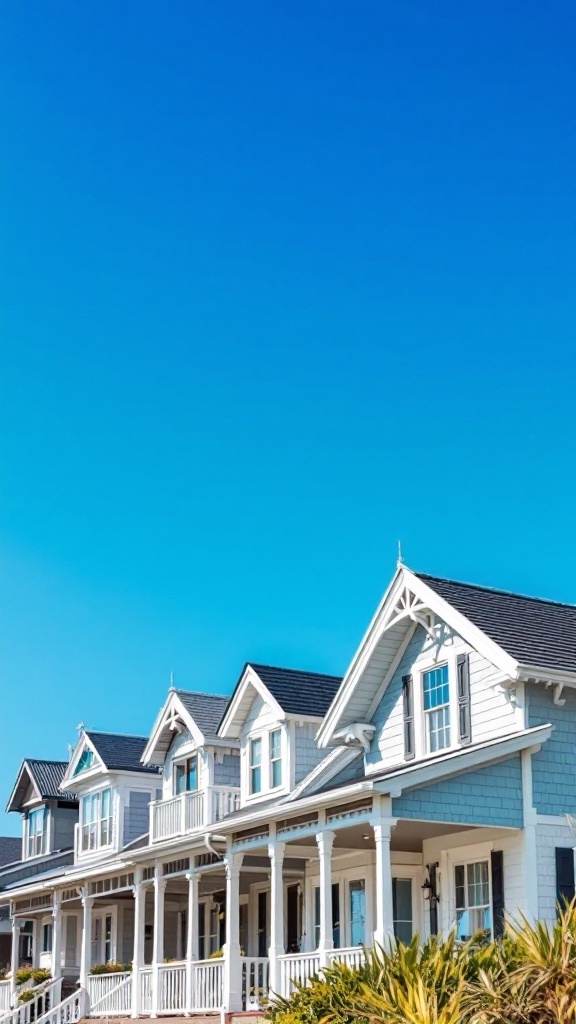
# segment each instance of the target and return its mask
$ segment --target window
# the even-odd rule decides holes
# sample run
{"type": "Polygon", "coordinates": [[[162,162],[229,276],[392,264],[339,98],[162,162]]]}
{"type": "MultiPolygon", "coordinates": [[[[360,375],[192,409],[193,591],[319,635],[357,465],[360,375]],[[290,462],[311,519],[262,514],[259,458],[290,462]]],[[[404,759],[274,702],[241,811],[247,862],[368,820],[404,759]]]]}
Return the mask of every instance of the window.
{"type": "Polygon", "coordinates": [[[457,937],[465,941],[481,930],[491,934],[492,926],[492,920],[490,900],[490,878],[488,861],[482,861],[455,866],[455,882],[457,937]]]}
{"type": "Polygon", "coordinates": [[[423,673],[423,693],[428,753],[432,753],[450,746],[450,718],[448,666],[444,665],[423,673]]]}
{"type": "Polygon", "coordinates": [[[46,853],[47,825],[47,815],[45,807],[42,807],[29,812],[27,824],[27,857],[32,858],[46,853]]]}
{"type": "Polygon", "coordinates": [[[42,927],[41,949],[41,953],[51,953],[52,949],[53,935],[53,927],[52,923],[45,923],[42,927]]]}
{"type": "Polygon", "coordinates": [[[96,793],[83,797],[82,804],[81,847],[82,851],[92,850],[110,845],[112,841],[112,793],[110,788],[96,793]]]}
{"type": "Polygon", "coordinates": [[[365,928],[366,906],[366,902],[365,881],[363,879],[349,882],[350,935],[350,946],[364,945],[366,940],[365,928]]]}
{"type": "Polygon", "coordinates": [[[282,736],[280,728],[270,732],[270,787],[275,788],[282,785],[282,757],[281,744],[282,736]]]}
{"type": "Polygon", "coordinates": [[[413,932],[412,887],[412,879],[392,878],[393,915],[394,936],[404,943],[409,944],[412,938],[413,932]]]}
{"type": "Polygon", "coordinates": [[[250,793],[255,794],[260,793],[262,788],[261,767],[261,762],[262,742],[261,738],[251,738],[249,747],[250,753],[250,793]]]}
{"type": "Polygon", "coordinates": [[[82,753],[73,774],[75,776],[89,769],[94,764],[94,755],[92,750],[86,748],[82,753]]]}
{"type": "Polygon", "coordinates": [[[198,758],[196,753],[193,756],[175,766],[175,790],[176,794],[190,791],[194,791],[198,789],[198,758]]]}

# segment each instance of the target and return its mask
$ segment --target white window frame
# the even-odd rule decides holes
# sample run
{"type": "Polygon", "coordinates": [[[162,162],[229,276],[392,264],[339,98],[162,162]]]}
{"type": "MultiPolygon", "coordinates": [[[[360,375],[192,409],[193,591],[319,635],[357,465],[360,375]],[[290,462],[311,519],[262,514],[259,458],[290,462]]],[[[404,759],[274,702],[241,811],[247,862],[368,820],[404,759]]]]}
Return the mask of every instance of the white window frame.
{"type": "Polygon", "coordinates": [[[250,797],[257,797],[266,792],[267,788],[265,784],[265,768],[266,760],[264,756],[264,734],[260,732],[252,734],[248,738],[248,792],[250,797]],[[259,742],[260,746],[260,757],[259,764],[255,765],[252,761],[254,744],[259,742]],[[258,789],[253,788],[253,769],[259,769],[259,773],[260,784],[258,789]]]}
{"type": "Polygon", "coordinates": [[[177,776],[179,768],[184,767],[185,777],[187,779],[187,768],[188,762],[195,758],[196,762],[196,785],[195,789],[186,789],[181,792],[198,792],[200,788],[200,765],[201,763],[198,751],[195,750],[186,756],[180,757],[173,762],[173,796],[179,795],[177,787],[177,776]]]}
{"type": "MultiPolygon", "coordinates": [[[[454,747],[453,741],[454,727],[453,688],[454,688],[452,667],[449,660],[446,659],[430,667],[420,669],[420,683],[423,719],[424,744],[423,751],[424,755],[440,754],[454,747]],[[425,677],[433,672],[446,668],[447,674],[448,701],[429,709],[425,709],[424,691],[425,677]],[[430,725],[432,716],[446,709],[448,710],[448,730],[449,742],[435,750],[431,750],[430,735],[430,725]]],[[[446,724],[441,728],[446,729],[446,724]]]]}
{"type": "Polygon", "coordinates": [[[26,859],[32,859],[36,857],[44,855],[47,851],[48,839],[48,810],[44,804],[39,807],[31,809],[28,813],[26,821],[26,859]],[[30,826],[32,821],[37,822],[41,814],[42,827],[40,831],[31,831],[30,826]]]}
{"type": "MultiPolygon", "coordinates": [[[[439,905],[440,916],[439,923],[441,930],[448,931],[456,925],[457,916],[456,912],[455,869],[456,865],[465,865],[482,861],[488,861],[489,871],[489,898],[491,907],[493,900],[493,894],[491,864],[491,854],[495,847],[495,841],[489,841],[452,847],[442,852],[440,861],[439,884],[439,892],[441,897],[439,905]]],[[[492,935],[494,925],[492,920],[492,935]]]]}
{"type": "Polygon", "coordinates": [[[412,666],[411,671],[413,679],[413,704],[415,759],[442,756],[450,751],[462,749],[463,745],[458,738],[457,659],[459,654],[470,653],[471,648],[467,645],[458,645],[456,648],[442,651],[442,657],[435,658],[431,655],[421,659],[416,659],[412,666]],[[448,665],[449,706],[450,710],[450,745],[433,753],[429,753],[428,744],[426,714],[424,710],[424,673],[443,666],[448,665]]]}
{"type": "Polygon", "coordinates": [[[85,854],[108,848],[113,845],[114,837],[114,790],[108,786],[98,790],[84,795],[81,799],[81,819],[79,829],[79,853],[85,854]],[[97,813],[94,819],[86,820],[85,813],[89,801],[97,807],[97,813]],[[107,794],[109,795],[109,813],[103,818],[102,811],[103,798],[107,794]],[[103,841],[105,822],[106,824],[106,841],[103,841]]]}
{"type": "Polygon", "coordinates": [[[490,937],[493,938],[493,926],[494,926],[492,909],[493,905],[493,897],[491,863],[491,858],[489,854],[488,856],[479,856],[464,858],[453,857],[452,869],[452,884],[454,896],[454,924],[457,929],[458,921],[458,910],[466,911],[487,908],[490,914],[490,937]],[[462,908],[457,907],[456,902],[456,868],[461,867],[464,869],[464,886],[465,900],[467,900],[468,894],[468,867],[477,864],[487,864],[488,892],[488,902],[471,907],[466,905],[462,908]]]}
{"type": "Polygon", "coordinates": [[[268,734],[268,763],[269,777],[268,781],[270,790],[279,790],[284,787],[285,783],[284,776],[284,751],[283,730],[281,726],[276,726],[271,728],[268,734]],[[279,752],[277,757],[272,758],[272,737],[277,734],[279,738],[279,752]],[[273,779],[275,763],[280,765],[280,782],[275,784],[273,779]]]}

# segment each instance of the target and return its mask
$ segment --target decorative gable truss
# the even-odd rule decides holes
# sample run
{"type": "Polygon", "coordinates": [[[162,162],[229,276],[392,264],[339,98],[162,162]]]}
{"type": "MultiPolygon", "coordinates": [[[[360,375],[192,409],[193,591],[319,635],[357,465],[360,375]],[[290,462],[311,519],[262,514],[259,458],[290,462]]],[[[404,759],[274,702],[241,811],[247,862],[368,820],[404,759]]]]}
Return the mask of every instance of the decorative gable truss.
{"type": "Polygon", "coordinates": [[[61,784],[63,790],[74,790],[80,781],[84,782],[95,778],[103,772],[107,772],[107,767],[103,762],[95,746],[87,734],[82,730],[76,747],[71,752],[70,760],[61,784]]]}
{"type": "Polygon", "coordinates": [[[188,731],[193,745],[197,749],[204,744],[206,739],[192,716],[185,706],[177,691],[171,690],[164,705],[161,709],[152,730],[149,741],[143,753],[142,762],[146,764],[162,765],[175,738],[188,731]]]}
{"type": "Polygon", "coordinates": [[[324,747],[336,744],[363,747],[367,752],[374,733],[373,716],[417,629],[421,628],[429,639],[438,661],[449,636],[456,634],[495,667],[489,685],[502,690],[514,706],[516,699],[516,685],[521,679],[518,662],[466,617],[436,593],[406,567],[400,565],[356,653],[318,733],[318,743],[324,747]]]}

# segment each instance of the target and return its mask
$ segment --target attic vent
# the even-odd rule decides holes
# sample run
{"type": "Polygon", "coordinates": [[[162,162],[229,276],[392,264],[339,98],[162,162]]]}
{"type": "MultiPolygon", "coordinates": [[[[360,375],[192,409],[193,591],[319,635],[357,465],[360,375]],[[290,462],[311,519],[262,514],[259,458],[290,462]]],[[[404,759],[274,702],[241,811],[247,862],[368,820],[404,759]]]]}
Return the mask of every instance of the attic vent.
{"type": "Polygon", "coordinates": [[[148,881],[153,880],[155,872],[154,866],[146,866],[143,871],[143,880],[148,881]]]}
{"type": "Polygon", "coordinates": [[[187,858],[182,858],[163,864],[163,875],[170,875],[182,873],[190,870],[190,858],[186,857],[187,858]]]}

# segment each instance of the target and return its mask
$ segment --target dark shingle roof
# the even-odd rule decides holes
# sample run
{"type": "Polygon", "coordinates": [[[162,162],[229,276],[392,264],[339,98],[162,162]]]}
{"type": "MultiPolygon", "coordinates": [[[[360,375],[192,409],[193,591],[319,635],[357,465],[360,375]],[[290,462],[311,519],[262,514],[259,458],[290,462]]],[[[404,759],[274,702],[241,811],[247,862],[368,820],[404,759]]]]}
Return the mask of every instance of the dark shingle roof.
{"type": "Polygon", "coordinates": [[[261,665],[250,662],[250,664],[284,711],[289,714],[323,717],[327,711],[342,681],[341,677],[333,676],[310,672],[261,665]]]}
{"type": "Polygon", "coordinates": [[[175,691],[182,703],[193,719],[205,737],[215,737],[221,720],[229,702],[229,697],[180,690],[175,691]]]}
{"type": "Polygon", "coordinates": [[[60,790],[61,783],[68,766],[67,762],[34,759],[26,758],[25,764],[39,791],[42,798],[50,798],[74,802],[78,799],[74,793],[65,793],[60,790]]]}
{"type": "Polygon", "coordinates": [[[22,852],[22,841],[20,838],[0,836],[0,866],[8,865],[21,860],[22,852]]]}
{"type": "Polygon", "coordinates": [[[149,765],[145,766],[140,761],[149,738],[99,732],[87,731],[86,735],[92,743],[105,766],[112,771],[133,771],[156,774],[162,769],[157,766],[149,765]]]}
{"type": "Polygon", "coordinates": [[[546,668],[576,671],[576,606],[505,592],[417,573],[417,577],[465,616],[520,663],[546,668]]]}

